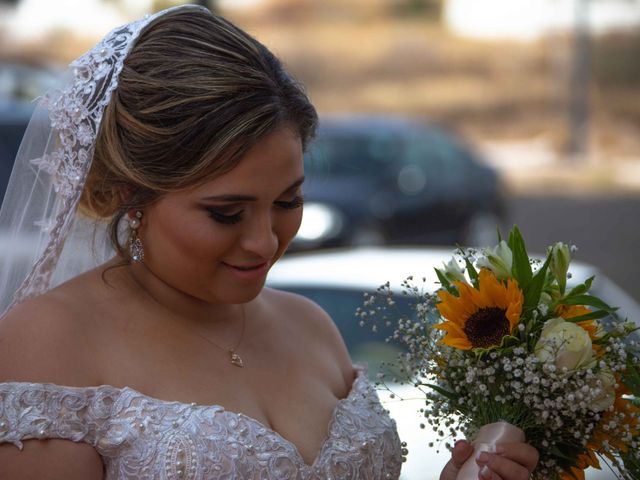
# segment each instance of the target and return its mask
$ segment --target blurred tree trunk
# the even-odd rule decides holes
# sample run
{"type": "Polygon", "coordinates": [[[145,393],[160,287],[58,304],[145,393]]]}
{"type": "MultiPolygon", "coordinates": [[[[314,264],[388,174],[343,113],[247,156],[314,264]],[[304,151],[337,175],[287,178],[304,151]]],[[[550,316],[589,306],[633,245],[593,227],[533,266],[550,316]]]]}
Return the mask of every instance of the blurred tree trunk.
{"type": "Polygon", "coordinates": [[[438,22],[441,20],[444,7],[445,0],[396,0],[392,2],[392,12],[399,16],[422,16],[438,22]]]}
{"type": "Polygon", "coordinates": [[[199,0],[191,2],[192,3],[203,6],[207,8],[211,8],[211,4],[214,2],[207,0],[199,0]]]}
{"type": "Polygon", "coordinates": [[[217,4],[217,0],[191,0],[187,1],[163,0],[153,0],[152,10],[156,12],[176,5],[189,3],[204,6],[212,11],[216,11],[217,4]]]}
{"type": "Polygon", "coordinates": [[[591,45],[589,15],[589,0],[576,0],[576,15],[574,35],[574,50],[571,77],[569,108],[569,138],[568,153],[574,158],[587,156],[588,152],[589,140],[590,108],[591,60],[591,45]]]}

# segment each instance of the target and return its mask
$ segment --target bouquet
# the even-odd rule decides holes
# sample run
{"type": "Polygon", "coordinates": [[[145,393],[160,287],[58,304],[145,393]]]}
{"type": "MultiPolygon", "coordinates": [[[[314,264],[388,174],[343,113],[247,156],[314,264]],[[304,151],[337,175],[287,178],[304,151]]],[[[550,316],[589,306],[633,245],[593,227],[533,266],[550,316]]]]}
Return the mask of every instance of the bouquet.
{"type": "MultiPolygon", "coordinates": [[[[592,277],[568,290],[570,257],[575,248],[559,242],[549,248],[545,259],[530,259],[518,228],[514,227],[506,241],[501,239],[495,248],[482,250],[460,248],[449,262],[436,270],[440,287],[435,293],[418,286],[410,276],[403,284],[403,293],[410,297],[411,315],[399,315],[394,310],[394,293],[387,282],[371,295],[365,294],[365,304],[356,314],[364,322],[371,322],[375,331],[381,322],[395,331],[387,341],[401,343],[406,348],[393,365],[398,376],[423,391],[425,404],[421,411],[427,422],[444,440],[459,434],[475,439],[476,449],[483,440],[477,437],[494,427],[520,432],[527,442],[538,449],[541,458],[532,479],[583,479],[586,467],[610,468],[618,479],[640,479],[640,379],[640,348],[634,324],[620,318],[615,309],[591,293],[592,277]]],[[[380,382],[384,383],[387,374],[380,373],[380,382]]]]}

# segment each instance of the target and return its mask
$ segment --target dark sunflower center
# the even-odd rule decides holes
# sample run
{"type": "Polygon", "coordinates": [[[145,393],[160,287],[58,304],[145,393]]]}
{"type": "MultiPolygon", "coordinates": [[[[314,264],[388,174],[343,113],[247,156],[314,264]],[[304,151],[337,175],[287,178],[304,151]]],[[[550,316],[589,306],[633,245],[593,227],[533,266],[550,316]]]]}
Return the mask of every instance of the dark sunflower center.
{"type": "Polygon", "coordinates": [[[496,307],[489,307],[485,308],[481,308],[469,317],[465,324],[464,331],[474,348],[485,348],[500,344],[504,336],[509,334],[509,322],[505,315],[506,310],[496,307]]]}

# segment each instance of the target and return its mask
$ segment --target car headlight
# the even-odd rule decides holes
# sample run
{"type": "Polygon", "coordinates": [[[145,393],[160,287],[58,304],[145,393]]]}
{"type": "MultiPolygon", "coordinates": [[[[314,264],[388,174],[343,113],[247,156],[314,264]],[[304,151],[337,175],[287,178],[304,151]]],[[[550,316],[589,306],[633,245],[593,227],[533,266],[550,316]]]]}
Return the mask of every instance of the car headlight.
{"type": "Polygon", "coordinates": [[[339,234],[343,226],[342,214],[333,207],[320,203],[310,202],[305,204],[303,216],[300,228],[295,239],[297,241],[307,243],[321,241],[331,238],[339,234]]]}

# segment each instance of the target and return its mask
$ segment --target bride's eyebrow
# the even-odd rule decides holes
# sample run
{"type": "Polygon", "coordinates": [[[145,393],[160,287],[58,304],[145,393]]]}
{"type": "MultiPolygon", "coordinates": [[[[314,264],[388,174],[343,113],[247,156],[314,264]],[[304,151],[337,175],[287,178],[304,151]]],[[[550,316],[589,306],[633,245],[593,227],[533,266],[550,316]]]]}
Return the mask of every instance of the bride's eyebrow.
{"type": "Polygon", "coordinates": [[[302,176],[283,191],[282,194],[289,193],[289,192],[294,190],[301,186],[304,182],[306,177],[302,176]]]}
{"type": "MultiPolygon", "coordinates": [[[[201,200],[210,201],[235,202],[245,202],[258,201],[257,197],[248,195],[232,194],[223,194],[225,195],[209,196],[205,197],[201,200]]],[[[283,191],[281,195],[283,195],[292,191],[301,186],[306,177],[302,176],[283,191]]]]}

